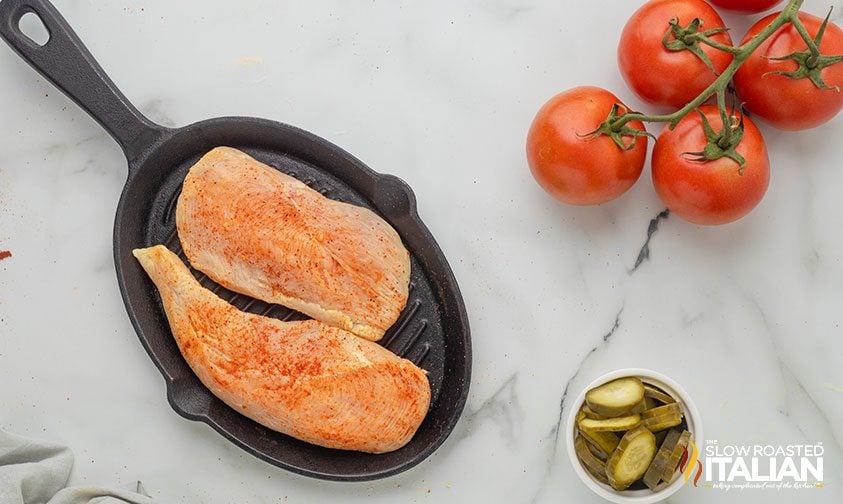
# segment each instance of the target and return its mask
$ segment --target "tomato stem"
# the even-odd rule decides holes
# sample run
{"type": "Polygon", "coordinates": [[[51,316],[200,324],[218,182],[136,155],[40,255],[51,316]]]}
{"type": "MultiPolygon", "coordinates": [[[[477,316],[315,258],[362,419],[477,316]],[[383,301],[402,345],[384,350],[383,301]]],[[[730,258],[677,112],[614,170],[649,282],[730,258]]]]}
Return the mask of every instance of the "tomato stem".
{"type": "Polygon", "coordinates": [[[726,148],[730,143],[732,139],[732,134],[731,121],[726,109],[726,89],[718,89],[716,92],[716,97],[721,119],[721,122],[723,126],[723,132],[718,142],[719,147],[726,148]]]}
{"type": "Polygon", "coordinates": [[[716,49],[733,54],[739,53],[740,48],[718,42],[714,40],[707,36],[701,34],[696,37],[699,41],[716,49]]]}
{"type": "Polygon", "coordinates": [[[775,75],[780,75],[795,79],[808,78],[817,88],[825,90],[835,90],[839,92],[839,86],[830,87],[824,82],[822,71],[826,67],[840,63],[843,59],[843,55],[830,56],[821,54],[819,50],[831,13],[830,9],[828,14],[820,26],[813,41],[798,18],[793,21],[793,25],[803,39],[809,46],[808,50],[794,52],[788,55],[777,57],[770,57],[771,60],[779,61],[790,60],[797,64],[797,69],[793,71],[774,71],[769,73],[775,75]]]}
{"type": "MultiPolygon", "coordinates": [[[[816,66],[816,61],[819,57],[819,49],[817,44],[807,31],[800,19],[796,15],[791,22],[798,33],[806,44],[811,54],[810,58],[808,62],[809,66],[816,66]]],[[[818,38],[821,39],[825,26],[823,26],[822,31],[818,34],[818,38]]]]}
{"type": "MultiPolygon", "coordinates": [[[[733,47],[718,43],[703,35],[697,35],[698,40],[711,46],[734,54],[734,58],[724,71],[703,91],[693,100],[680,109],[670,114],[658,115],[651,115],[635,112],[628,113],[612,119],[611,129],[617,131],[631,121],[653,122],[668,123],[672,130],[680,120],[696,109],[714,95],[717,95],[718,103],[721,109],[721,114],[725,113],[725,93],[734,75],[738,69],[752,54],[759,46],[776,32],[780,28],[788,23],[792,23],[805,39],[812,54],[816,51],[819,57],[817,45],[807,32],[797,17],[804,0],[789,0],[782,12],[766,27],[754,37],[741,46],[733,47]]],[[[724,127],[728,130],[728,122],[724,119],[724,127]]]]}
{"type": "Polygon", "coordinates": [[[669,29],[665,32],[662,43],[665,48],[670,51],[689,51],[701,60],[715,75],[717,71],[708,56],[702,49],[699,44],[703,37],[716,43],[708,37],[729,30],[724,27],[700,31],[703,26],[702,20],[698,18],[693,19],[686,27],[681,26],[678,18],[672,18],[669,23],[669,29]]]}

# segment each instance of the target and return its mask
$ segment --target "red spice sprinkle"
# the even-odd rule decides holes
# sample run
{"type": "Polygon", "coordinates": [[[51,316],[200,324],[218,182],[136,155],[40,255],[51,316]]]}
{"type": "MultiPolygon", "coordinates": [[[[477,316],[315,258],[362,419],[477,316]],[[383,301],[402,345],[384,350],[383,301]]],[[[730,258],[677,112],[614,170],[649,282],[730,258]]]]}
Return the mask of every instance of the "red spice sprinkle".
{"type": "Polygon", "coordinates": [[[0,260],[6,259],[12,256],[12,254],[10,251],[6,250],[4,251],[0,251],[0,260]]]}

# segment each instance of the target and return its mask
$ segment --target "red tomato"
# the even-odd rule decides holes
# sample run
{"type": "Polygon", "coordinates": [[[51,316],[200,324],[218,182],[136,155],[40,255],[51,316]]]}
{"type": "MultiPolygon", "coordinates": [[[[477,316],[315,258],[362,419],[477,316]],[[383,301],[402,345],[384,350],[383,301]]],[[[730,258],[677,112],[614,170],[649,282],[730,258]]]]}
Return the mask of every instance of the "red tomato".
{"type": "MultiPolygon", "coordinates": [[[[791,72],[799,67],[793,60],[775,61],[769,58],[785,56],[795,52],[807,50],[807,46],[791,23],[778,30],[757,49],[738,70],[733,80],[739,96],[745,103],[746,108],[775,127],[786,130],[799,130],[812,128],[831,120],[843,107],[843,94],[838,90],[826,90],[818,88],[809,78],[796,79],[769,73],[778,71],[791,72]]],[[[820,45],[820,54],[831,55],[843,54],[843,30],[829,22],[820,45]]],[[[822,78],[828,87],[843,86],[843,62],[823,68],[821,72],[822,78]]],[[[823,20],[810,14],[799,12],[799,18],[811,36],[815,36],[823,20]]],[[[777,14],[771,14],[754,24],[746,35],[744,41],[753,37],[771,22],[777,14]]]]}
{"type": "MultiPolygon", "coordinates": [[[[679,109],[694,99],[717,78],[715,73],[698,57],[687,50],[671,51],[664,46],[663,37],[670,29],[669,21],[674,18],[678,18],[680,25],[686,28],[696,17],[703,21],[700,31],[724,27],[724,23],[716,11],[703,0],[651,0],[638,9],[628,21],[623,30],[618,48],[618,62],[622,76],[631,89],[644,100],[654,104],[679,109]]],[[[702,51],[706,54],[718,73],[722,72],[732,60],[731,54],[700,44],[702,51]]],[[[709,37],[719,43],[731,45],[732,41],[727,31],[709,37]]],[[[676,40],[671,34],[670,40],[676,40]]]]}
{"type": "Polygon", "coordinates": [[[783,0],[708,0],[713,4],[728,10],[744,13],[758,13],[767,10],[780,3],[783,0]]]}
{"type": "MultiPolygon", "coordinates": [[[[529,165],[535,180],[552,196],[566,203],[580,205],[600,204],[618,197],[630,188],[640,176],[646,156],[647,137],[638,137],[634,148],[624,151],[610,137],[603,135],[595,138],[583,137],[597,128],[608,116],[613,106],[620,103],[617,97],[608,91],[597,87],[579,87],[558,94],[549,100],[538,112],[528,133],[526,150],[529,165]]],[[[629,125],[640,130],[644,129],[643,123],[633,120],[629,125]]],[[[633,138],[623,137],[629,142],[633,138]]]]}
{"type": "MultiPolygon", "coordinates": [[[[741,170],[737,162],[725,157],[710,161],[694,161],[689,153],[702,151],[707,143],[700,116],[695,111],[681,120],[673,131],[665,127],[655,144],[652,162],[652,177],[656,192],[671,212],[693,223],[709,225],[725,224],[743,217],[757,205],[765,194],[770,178],[768,153],[761,133],[749,118],[745,117],[743,138],[736,151],[746,159],[746,166],[741,170]]],[[[719,132],[722,126],[718,108],[712,105],[706,105],[700,108],[705,115],[714,131],[719,132]]]]}

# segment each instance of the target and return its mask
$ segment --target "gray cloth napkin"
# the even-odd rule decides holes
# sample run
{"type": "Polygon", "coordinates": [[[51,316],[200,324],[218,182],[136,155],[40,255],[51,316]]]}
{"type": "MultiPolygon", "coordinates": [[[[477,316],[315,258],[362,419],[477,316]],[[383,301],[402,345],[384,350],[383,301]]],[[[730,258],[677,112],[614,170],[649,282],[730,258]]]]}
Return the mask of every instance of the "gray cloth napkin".
{"type": "Polygon", "coordinates": [[[73,454],[68,447],[44,441],[31,439],[5,432],[0,429],[0,504],[88,504],[114,502],[110,497],[130,504],[156,504],[146,495],[139,481],[135,492],[123,490],[94,487],[66,487],[74,460],[73,454]]]}

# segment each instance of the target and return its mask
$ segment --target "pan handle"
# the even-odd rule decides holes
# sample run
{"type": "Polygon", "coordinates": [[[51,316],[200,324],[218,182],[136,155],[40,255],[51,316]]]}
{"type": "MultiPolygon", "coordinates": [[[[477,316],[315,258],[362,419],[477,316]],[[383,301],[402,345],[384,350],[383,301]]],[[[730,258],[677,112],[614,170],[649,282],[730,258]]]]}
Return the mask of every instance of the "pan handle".
{"type": "Polygon", "coordinates": [[[25,60],[35,69],[75,102],[105,128],[120,145],[130,162],[164,133],[165,128],[149,120],[135,108],[110,79],[55,7],[48,0],[0,0],[0,36],[25,60]],[[43,45],[39,45],[20,30],[19,22],[26,13],[33,13],[42,21],[49,34],[49,40],[43,45]]]}

